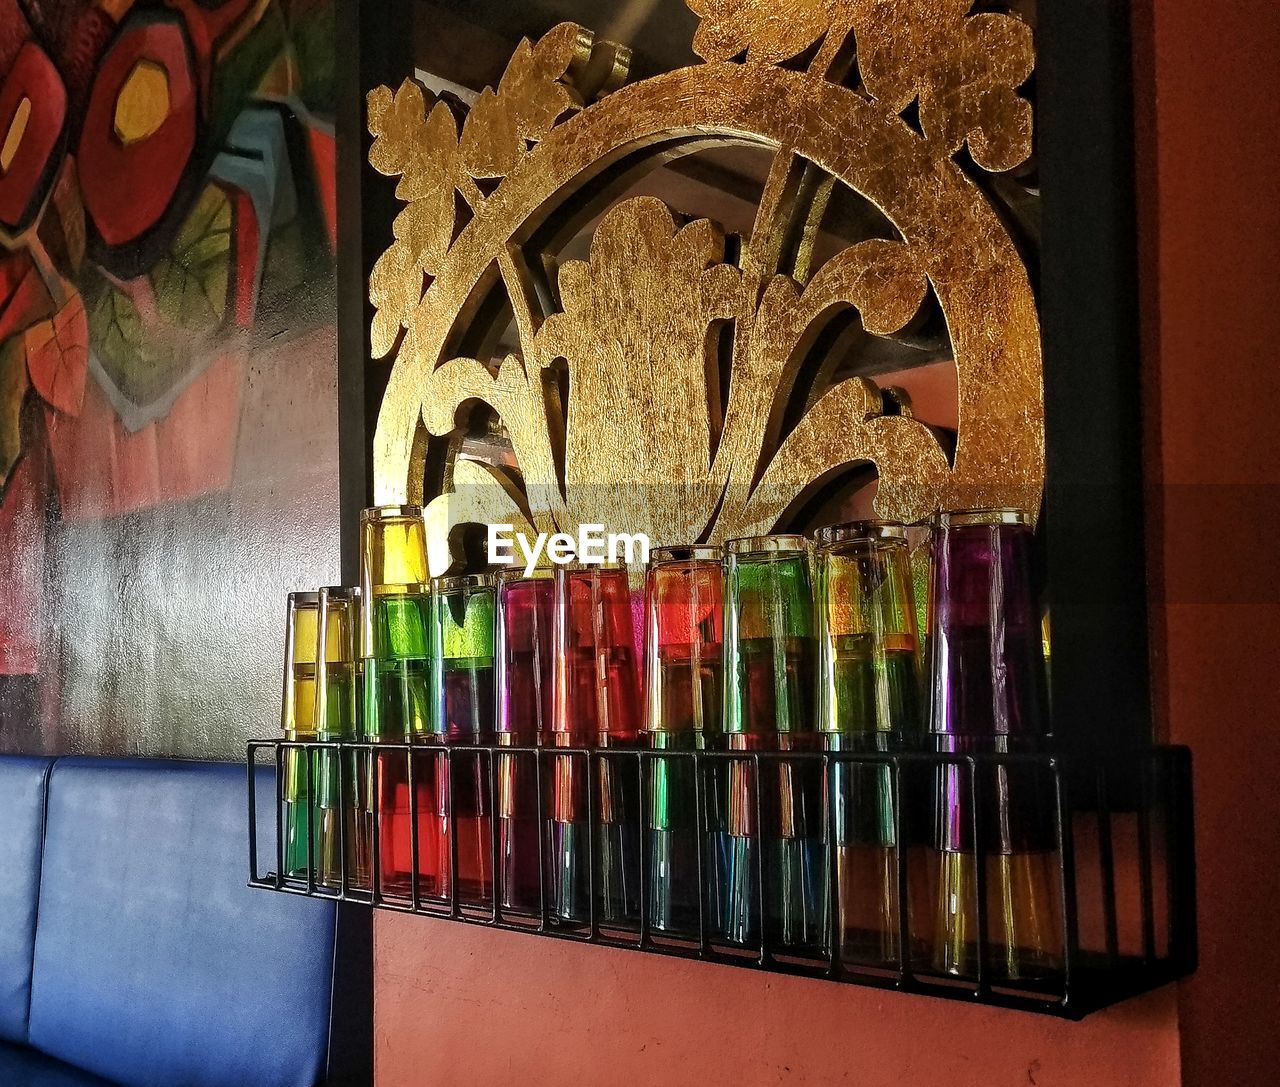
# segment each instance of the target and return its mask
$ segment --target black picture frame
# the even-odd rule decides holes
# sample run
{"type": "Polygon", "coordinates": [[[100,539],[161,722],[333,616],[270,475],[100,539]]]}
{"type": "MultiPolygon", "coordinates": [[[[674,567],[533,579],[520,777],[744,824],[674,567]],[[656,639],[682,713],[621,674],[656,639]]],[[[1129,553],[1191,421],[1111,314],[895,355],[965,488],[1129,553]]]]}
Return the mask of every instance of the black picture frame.
{"type": "MultiPolygon", "coordinates": [[[[1134,123],[1132,11],[1128,0],[1039,0],[1037,8],[1037,156],[1042,218],[1038,286],[1044,362],[1047,487],[1041,528],[1052,639],[1051,690],[1056,736],[1063,745],[1097,751],[1147,745],[1153,740],[1147,596],[1134,123]]],[[[395,85],[412,70],[412,0],[338,0],[338,319],[339,346],[338,403],[343,580],[352,584],[359,568],[356,547],[359,510],[372,500],[370,444],[390,363],[370,359],[367,280],[374,261],[390,239],[394,184],[368,166],[363,95],[379,83],[395,85]]],[[[372,910],[342,904],[334,1013],[331,1084],[372,1083],[372,910]]]]}

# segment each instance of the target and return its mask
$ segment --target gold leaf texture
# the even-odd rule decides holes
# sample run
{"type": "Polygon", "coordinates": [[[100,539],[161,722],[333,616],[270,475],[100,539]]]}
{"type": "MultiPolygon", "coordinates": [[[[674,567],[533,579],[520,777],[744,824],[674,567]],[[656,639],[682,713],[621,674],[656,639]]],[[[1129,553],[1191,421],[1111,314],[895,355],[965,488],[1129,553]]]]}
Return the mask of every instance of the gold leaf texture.
{"type": "Polygon", "coordinates": [[[538,355],[544,364],[561,357],[568,362],[569,388],[564,454],[566,494],[570,519],[591,521],[598,512],[612,525],[664,539],[697,539],[716,500],[710,476],[712,429],[720,410],[711,376],[715,371],[713,325],[736,314],[739,307],[739,271],[723,263],[724,239],[706,218],[678,227],[669,209],[655,198],[641,197],[618,204],[605,215],[592,238],[589,262],[573,261],[561,268],[559,282],[564,312],[549,317],[537,338],[538,355]]]}
{"type": "Polygon", "coordinates": [[[792,0],[780,3],[776,0],[686,0],[688,6],[701,19],[693,40],[694,51],[707,61],[730,60],[745,53],[748,62],[775,63],[790,59],[802,52],[839,23],[844,0],[792,0]]]}
{"type": "Polygon", "coordinates": [[[630,51],[610,42],[596,42],[592,33],[566,22],[551,29],[537,43],[521,40],[496,89],[486,88],[466,115],[460,136],[456,102],[437,98],[414,79],[406,79],[395,93],[385,86],[370,91],[366,98],[367,126],[375,139],[369,153],[370,163],[383,174],[400,177],[395,196],[408,206],[393,221],[394,242],[376,262],[370,278],[370,298],[376,308],[370,335],[374,358],[388,355],[421,299],[427,278],[437,274],[458,228],[457,193],[461,193],[473,210],[485,199],[469,179],[503,178],[557,121],[599,95],[610,92],[626,80],[630,51]]]}
{"type": "Polygon", "coordinates": [[[367,95],[368,128],[375,138],[369,153],[370,162],[380,173],[399,177],[395,196],[407,205],[393,220],[394,242],[378,259],[370,275],[370,298],[376,310],[370,332],[374,357],[382,357],[392,349],[402,325],[406,325],[424,290],[424,276],[437,274],[452,240],[456,221],[455,190],[459,174],[457,122],[449,105],[435,97],[413,79],[406,79],[394,94],[386,87],[377,87],[367,95]]]}
{"type": "MultiPolygon", "coordinates": [[[[750,61],[808,47],[833,24],[806,24],[788,41],[749,55],[747,64],[713,61],[648,79],[559,118],[536,140],[516,134],[518,161],[449,246],[424,293],[420,270],[405,297],[417,295],[383,401],[374,447],[376,501],[422,501],[424,435],[457,437],[474,402],[489,404],[501,419],[518,472],[453,462],[452,485],[477,491],[455,499],[441,523],[484,509],[523,514],[542,530],[590,521],[650,532],[660,544],[773,529],[815,487],[849,464],[872,463],[880,475],[875,508],[880,516],[909,520],[963,505],[1038,507],[1044,468],[1039,321],[1024,262],[1000,217],[951,154],[967,139],[978,163],[1004,168],[1023,151],[1019,87],[1030,67],[1030,37],[1015,18],[974,16],[949,0],[832,0],[832,6],[786,6],[798,24],[819,8],[856,25],[865,94],[806,71],[750,61]],[[519,250],[545,220],[612,161],[693,135],[701,145],[749,142],[774,149],[776,167],[807,162],[878,207],[898,239],[855,243],[797,282],[779,274],[767,233],[743,243],[756,254],[749,275],[728,264],[719,231],[705,219],[683,224],[658,200],[634,198],[609,210],[596,227],[587,260],[566,263],[541,330],[521,264],[536,265],[542,255],[519,250]],[[905,412],[888,411],[888,395],[863,378],[846,379],[821,392],[798,422],[784,429],[802,363],[821,326],[840,308],[854,306],[867,333],[889,336],[910,322],[931,290],[947,324],[958,374],[958,436],[950,464],[930,430],[905,412]],[[514,303],[521,351],[500,364],[447,356],[459,327],[496,286],[514,303]],[[727,406],[711,348],[724,321],[735,321],[727,406]],[[918,97],[925,140],[896,116],[918,97]]],[[[747,6],[697,0],[704,19],[747,6]]],[[[775,220],[761,211],[757,229],[795,216],[786,196],[775,220]]]]}
{"type": "Polygon", "coordinates": [[[995,173],[1012,169],[1028,159],[1032,148],[1032,108],[1016,91],[1033,71],[1034,49],[1031,28],[1012,14],[982,13],[970,16],[971,0],[846,0],[857,42],[859,70],[868,93],[898,113],[918,97],[920,120],[924,135],[949,154],[967,142],[976,164],[995,173]]]}
{"type": "Polygon", "coordinates": [[[519,43],[496,89],[485,88],[470,110],[459,145],[463,167],[470,176],[477,179],[503,177],[513,169],[531,144],[541,139],[564,114],[585,104],[569,80],[569,71],[587,62],[591,53],[592,35],[574,24],[560,24],[534,44],[525,38],[519,43]]]}
{"type": "Polygon", "coordinates": [[[881,509],[907,521],[927,516],[935,509],[949,467],[931,431],[907,417],[882,417],[882,397],[874,384],[861,378],[844,381],[823,394],[779,447],[781,418],[793,395],[798,368],[824,323],[837,309],[857,308],[864,329],[885,336],[900,330],[915,316],[924,299],[928,283],[913,251],[902,243],[872,239],[847,248],[828,261],[801,292],[790,278],[778,275],[769,283],[752,325],[741,368],[735,358],[733,388],[722,451],[730,460],[730,486],[714,536],[719,539],[768,531],[791,506],[842,467],[861,462],[876,464],[883,484],[877,500],[881,509]],[[755,467],[763,457],[766,467],[755,487],[755,467]]]}

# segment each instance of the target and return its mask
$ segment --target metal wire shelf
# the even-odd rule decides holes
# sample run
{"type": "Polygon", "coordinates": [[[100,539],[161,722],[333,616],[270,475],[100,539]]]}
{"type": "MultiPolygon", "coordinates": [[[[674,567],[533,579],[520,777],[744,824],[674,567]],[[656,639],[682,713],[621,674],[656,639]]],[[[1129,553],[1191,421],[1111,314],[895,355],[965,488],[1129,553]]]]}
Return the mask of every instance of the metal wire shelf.
{"type": "Polygon", "coordinates": [[[1155,747],[1100,759],[1054,753],[982,754],[612,749],[259,740],[247,744],[250,887],[359,903],[381,909],[561,939],[1076,1018],[1186,976],[1197,966],[1190,751],[1179,747],[1155,747]],[[648,891],[652,778],[659,762],[692,761],[693,823],[700,840],[711,835],[711,796],[730,762],[748,767],[755,810],[752,833],[758,848],[768,823],[760,775],[777,764],[814,777],[819,794],[825,915],[820,949],[783,946],[769,920],[765,851],[755,847],[750,887],[759,924],[750,944],[722,939],[712,919],[712,860],[700,844],[696,853],[696,922],[677,934],[654,924],[648,891]],[[586,788],[586,916],[558,920],[550,900],[548,767],[557,759],[582,762],[592,783],[605,765],[630,786],[639,834],[633,865],[636,910],[621,920],[602,909],[598,870],[597,789],[586,788]],[[1061,937],[1053,969],[1022,978],[1002,967],[991,938],[993,838],[1009,831],[1010,782],[1020,778],[1033,786],[1047,826],[1054,876],[1049,899],[1061,937]],[[833,778],[840,766],[881,774],[891,795],[893,908],[890,960],[869,961],[847,951],[841,871],[831,829],[839,819],[833,778]],[[928,929],[939,889],[934,869],[937,807],[928,801],[945,773],[964,785],[959,793],[973,871],[971,968],[940,970],[928,929]],[[320,758],[364,768],[335,775],[335,807],[344,811],[357,790],[367,818],[369,872],[351,872],[348,820],[338,819],[338,865],[326,881],[317,870],[316,835],[307,827],[305,876],[286,872],[286,766],[289,759],[302,759],[307,810],[315,809],[320,758]],[[503,756],[535,766],[538,872],[536,907],[509,909],[499,856],[498,767],[503,756]],[[373,798],[375,776],[401,766],[407,787],[411,877],[407,893],[387,892],[381,872],[386,819],[373,798]],[[420,797],[414,779],[444,770],[448,890],[427,892],[420,878],[420,797]],[[478,804],[488,848],[489,888],[469,893],[460,888],[457,797],[460,766],[481,781],[478,804]],[[261,826],[255,777],[274,766],[274,814],[261,826]],[[262,871],[258,835],[274,843],[274,868],[262,871]]]}

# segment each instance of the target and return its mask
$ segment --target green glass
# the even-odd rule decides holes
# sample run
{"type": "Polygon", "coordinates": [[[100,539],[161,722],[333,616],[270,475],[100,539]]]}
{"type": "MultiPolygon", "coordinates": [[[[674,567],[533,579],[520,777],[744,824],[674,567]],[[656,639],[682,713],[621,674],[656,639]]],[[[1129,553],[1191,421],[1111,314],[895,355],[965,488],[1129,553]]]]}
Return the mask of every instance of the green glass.
{"type": "Polygon", "coordinates": [[[433,721],[433,732],[451,742],[491,743],[495,725],[494,683],[496,616],[496,580],[486,575],[466,575],[438,580],[433,589],[434,643],[440,650],[432,656],[435,715],[433,721]]]}
{"type": "MultiPolygon", "coordinates": [[[[342,887],[344,868],[349,887],[369,888],[372,842],[372,798],[370,760],[367,752],[319,750],[315,754],[314,778],[316,785],[313,813],[318,882],[328,887],[342,887]]],[[[353,741],[361,738],[361,670],[359,658],[360,589],[326,588],[319,591],[316,660],[316,737],[323,742],[353,741]]]]}
{"type": "Polygon", "coordinates": [[[364,727],[370,741],[399,742],[428,737],[432,730],[432,701],[429,696],[431,637],[431,621],[424,522],[420,506],[385,506],[362,510],[360,529],[362,622],[360,655],[364,661],[364,727]]]}
{"type": "MultiPolygon", "coordinates": [[[[826,869],[823,837],[822,777],[819,766],[781,760],[763,760],[757,782],[750,762],[734,760],[727,765],[713,817],[709,865],[715,874],[713,911],[720,936],[735,944],[753,944],[758,938],[760,920],[750,888],[754,879],[755,851],[760,848],[766,907],[765,934],[768,941],[792,951],[818,954],[825,944],[827,923],[826,869]],[[757,787],[765,825],[753,827],[757,787]]],[[[805,750],[816,743],[814,685],[817,652],[808,542],[801,536],[777,535],[730,540],[725,549],[724,728],[729,750],[805,750]]]]}
{"type": "Polygon", "coordinates": [[[367,622],[374,632],[373,644],[382,652],[364,659],[364,729],[372,741],[397,742],[429,738],[435,732],[430,663],[431,630],[429,594],[424,591],[372,599],[366,605],[372,613],[367,622]]]}
{"type": "MultiPolygon", "coordinates": [[[[434,651],[432,658],[434,706],[433,733],[450,745],[492,744],[495,726],[496,579],[483,573],[438,579],[432,586],[434,651]]],[[[452,773],[444,788],[452,794],[453,832],[455,836],[458,891],[463,901],[482,905],[492,898],[491,802],[487,755],[453,754],[452,773]]]]}
{"type": "Polygon", "coordinates": [[[724,729],[732,747],[772,746],[777,736],[814,733],[814,667],[816,652],[809,556],[806,540],[797,536],[769,536],[731,542],[725,560],[725,600],[724,729]]]}

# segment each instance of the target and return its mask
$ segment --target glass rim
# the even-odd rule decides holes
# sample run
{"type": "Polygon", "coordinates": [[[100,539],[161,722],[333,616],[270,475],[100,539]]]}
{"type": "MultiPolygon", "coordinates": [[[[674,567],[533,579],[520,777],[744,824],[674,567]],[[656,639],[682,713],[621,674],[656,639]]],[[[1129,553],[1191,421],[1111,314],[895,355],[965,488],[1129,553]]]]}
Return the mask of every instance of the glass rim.
{"type": "Polygon", "coordinates": [[[839,523],[819,529],[814,536],[815,544],[826,545],[861,540],[890,540],[903,541],[907,540],[906,525],[902,522],[880,519],[859,519],[839,523]]]}
{"type": "Polygon", "coordinates": [[[351,600],[357,598],[360,593],[359,587],[347,586],[325,586],[318,591],[317,598],[345,600],[351,600]]]}
{"type": "Polygon", "coordinates": [[[718,546],[706,544],[696,545],[669,545],[653,548],[650,552],[649,560],[652,567],[662,563],[681,561],[687,562],[700,561],[713,561],[720,564],[725,550],[718,546]]]}
{"type": "Polygon", "coordinates": [[[778,553],[795,554],[806,554],[809,549],[809,541],[800,533],[782,533],[780,534],[768,534],[740,537],[728,540],[724,545],[724,555],[729,556],[778,553]]]}
{"type": "Polygon", "coordinates": [[[307,606],[318,605],[320,595],[318,590],[305,590],[289,592],[287,598],[290,607],[307,606]]]}
{"type": "MultiPolygon", "coordinates": [[[[578,561],[574,561],[563,564],[556,564],[553,568],[553,576],[557,577],[561,574],[604,573],[620,573],[627,574],[631,568],[626,562],[617,562],[585,563],[578,561]]],[[[640,564],[635,564],[636,569],[640,569],[640,564]]]]}
{"type": "Polygon", "coordinates": [[[519,563],[506,564],[489,572],[499,586],[524,582],[544,582],[551,583],[554,579],[554,569],[549,567],[536,567],[532,573],[526,573],[525,568],[519,563]]]}
{"type": "Polygon", "coordinates": [[[423,519],[423,509],[420,505],[407,504],[367,507],[361,510],[360,519],[361,523],[373,523],[403,519],[423,519]]]}
{"type": "Polygon", "coordinates": [[[945,511],[941,511],[938,516],[941,524],[948,527],[1015,525],[1033,525],[1034,516],[1031,512],[1014,507],[992,507],[945,511]]]}
{"type": "Polygon", "coordinates": [[[433,586],[441,592],[450,592],[458,589],[494,587],[497,583],[497,579],[491,572],[475,572],[444,576],[433,579],[433,586]]]}

